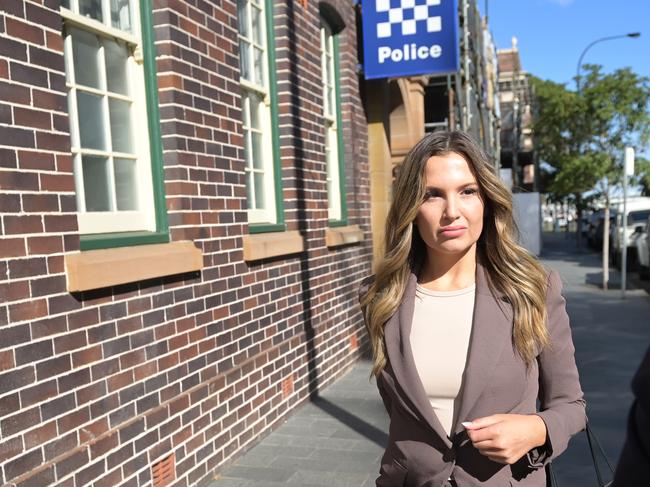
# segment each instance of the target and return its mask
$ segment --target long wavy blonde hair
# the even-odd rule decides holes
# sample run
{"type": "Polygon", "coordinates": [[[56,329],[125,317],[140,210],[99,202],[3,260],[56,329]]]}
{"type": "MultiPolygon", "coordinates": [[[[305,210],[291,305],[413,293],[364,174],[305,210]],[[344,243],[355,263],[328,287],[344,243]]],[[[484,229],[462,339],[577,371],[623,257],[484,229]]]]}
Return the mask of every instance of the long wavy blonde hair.
{"type": "Polygon", "coordinates": [[[413,222],[424,199],[426,188],[425,171],[428,158],[456,152],[467,161],[478,183],[485,208],[483,229],[477,244],[477,259],[484,266],[492,292],[503,295],[511,305],[514,313],[513,343],[517,352],[528,365],[534,361],[538,351],[550,343],[546,323],[546,301],[547,274],[537,259],[517,243],[517,231],[513,216],[511,194],[498,177],[484,152],[467,134],[459,131],[439,131],[427,135],[410,150],[400,168],[395,182],[394,197],[387,217],[384,255],[366,292],[361,297],[361,305],[372,346],[374,363],[372,373],[377,376],[386,365],[387,359],[384,338],[384,325],[400,306],[410,274],[418,273],[426,257],[426,246],[413,222]]]}

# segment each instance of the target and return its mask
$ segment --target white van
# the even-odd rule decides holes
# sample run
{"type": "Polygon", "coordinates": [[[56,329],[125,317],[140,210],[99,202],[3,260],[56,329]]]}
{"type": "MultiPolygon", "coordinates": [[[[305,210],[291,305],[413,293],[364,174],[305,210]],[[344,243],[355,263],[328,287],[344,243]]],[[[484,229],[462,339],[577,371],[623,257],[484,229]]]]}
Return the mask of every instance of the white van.
{"type": "MultiPolygon", "coordinates": [[[[636,265],[637,255],[635,241],[632,237],[636,227],[640,225],[644,226],[650,216],[650,197],[634,197],[627,200],[627,221],[625,225],[625,231],[627,235],[627,244],[628,248],[627,257],[627,264],[628,269],[633,269],[636,265]]],[[[620,201],[615,207],[617,214],[611,235],[612,239],[611,251],[613,263],[620,268],[623,242],[623,205],[620,201]]]]}

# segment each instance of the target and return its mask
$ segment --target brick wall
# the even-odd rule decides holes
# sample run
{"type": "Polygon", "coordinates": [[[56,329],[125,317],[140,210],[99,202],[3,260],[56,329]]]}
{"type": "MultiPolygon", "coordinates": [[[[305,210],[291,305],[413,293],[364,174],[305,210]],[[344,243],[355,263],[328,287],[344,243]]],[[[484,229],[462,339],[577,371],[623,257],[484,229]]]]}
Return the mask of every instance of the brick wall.
{"type": "Polygon", "coordinates": [[[326,247],[327,205],[320,71],[318,2],[274,2],[283,186],[287,227],[305,235],[305,253],[250,263],[243,260],[242,236],[248,233],[247,225],[236,25],[236,1],[154,0],[154,15],[166,200],[172,240],[192,240],[203,252],[204,268],[201,273],[167,277],[75,294],[67,293],[63,255],[79,251],[61,32],[60,0],[2,0],[0,16],[0,483],[24,486],[151,485],[152,465],[174,453],[176,485],[196,485],[273,428],[312,392],[327,385],[349,367],[366,344],[355,296],[359,279],[369,273],[370,255],[367,135],[356,75],[356,33],[352,1],[332,1],[347,24],[341,35],[342,106],[349,222],[362,227],[367,239],[359,244],[330,249],[326,247]]]}

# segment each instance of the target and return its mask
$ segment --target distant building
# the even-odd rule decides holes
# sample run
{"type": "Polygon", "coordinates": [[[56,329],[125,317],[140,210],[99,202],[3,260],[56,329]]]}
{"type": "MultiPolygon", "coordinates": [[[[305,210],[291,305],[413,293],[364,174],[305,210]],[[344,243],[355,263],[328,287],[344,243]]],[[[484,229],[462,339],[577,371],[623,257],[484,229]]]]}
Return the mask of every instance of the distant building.
{"type": "Polygon", "coordinates": [[[501,115],[501,155],[500,159],[502,169],[511,169],[513,191],[525,190],[536,191],[538,172],[532,130],[533,93],[528,74],[522,67],[516,38],[512,37],[512,48],[498,50],[498,74],[499,96],[501,115]]]}
{"type": "Polygon", "coordinates": [[[459,3],[460,40],[460,68],[458,72],[443,76],[430,76],[425,87],[425,131],[430,132],[439,129],[460,129],[469,132],[483,147],[496,164],[498,160],[499,146],[498,129],[499,125],[498,104],[496,96],[496,49],[485,18],[481,18],[476,2],[468,0],[459,3]]]}

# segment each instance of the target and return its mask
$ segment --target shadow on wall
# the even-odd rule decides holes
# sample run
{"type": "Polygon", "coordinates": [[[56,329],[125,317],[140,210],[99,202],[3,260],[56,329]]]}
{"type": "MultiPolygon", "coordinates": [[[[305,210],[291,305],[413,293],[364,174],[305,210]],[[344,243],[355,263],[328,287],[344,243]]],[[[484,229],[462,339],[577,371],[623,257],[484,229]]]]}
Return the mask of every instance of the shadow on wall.
{"type": "Polygon", "coordinates": [[[287,22],[290,27],[287,31],[289,60],[289,85],[292,90],[290,100],[293,132],[294,161],[296,173],[295,179],[296,185],[298,229],[305,242],[305,249],[300,255],[300,279],[302,291],[301,299],[303,306],[302,316],[306,338],[309,394],[312,398],[318,396],[319,384],[318,370],[316,361],[315,338],[312,309],[311,273],[309,265],[309,239],[305,238],[308,232],[308,217],[307,213],[305,179],[308,173],[304,166],[305,162],[305,152],[302,137],[301,100],[299,92],[300,81],[297,72],[299,63],[297,55],[298,51],[296,36],[295,21],[295,2],[286,2],[287,22]]]}

